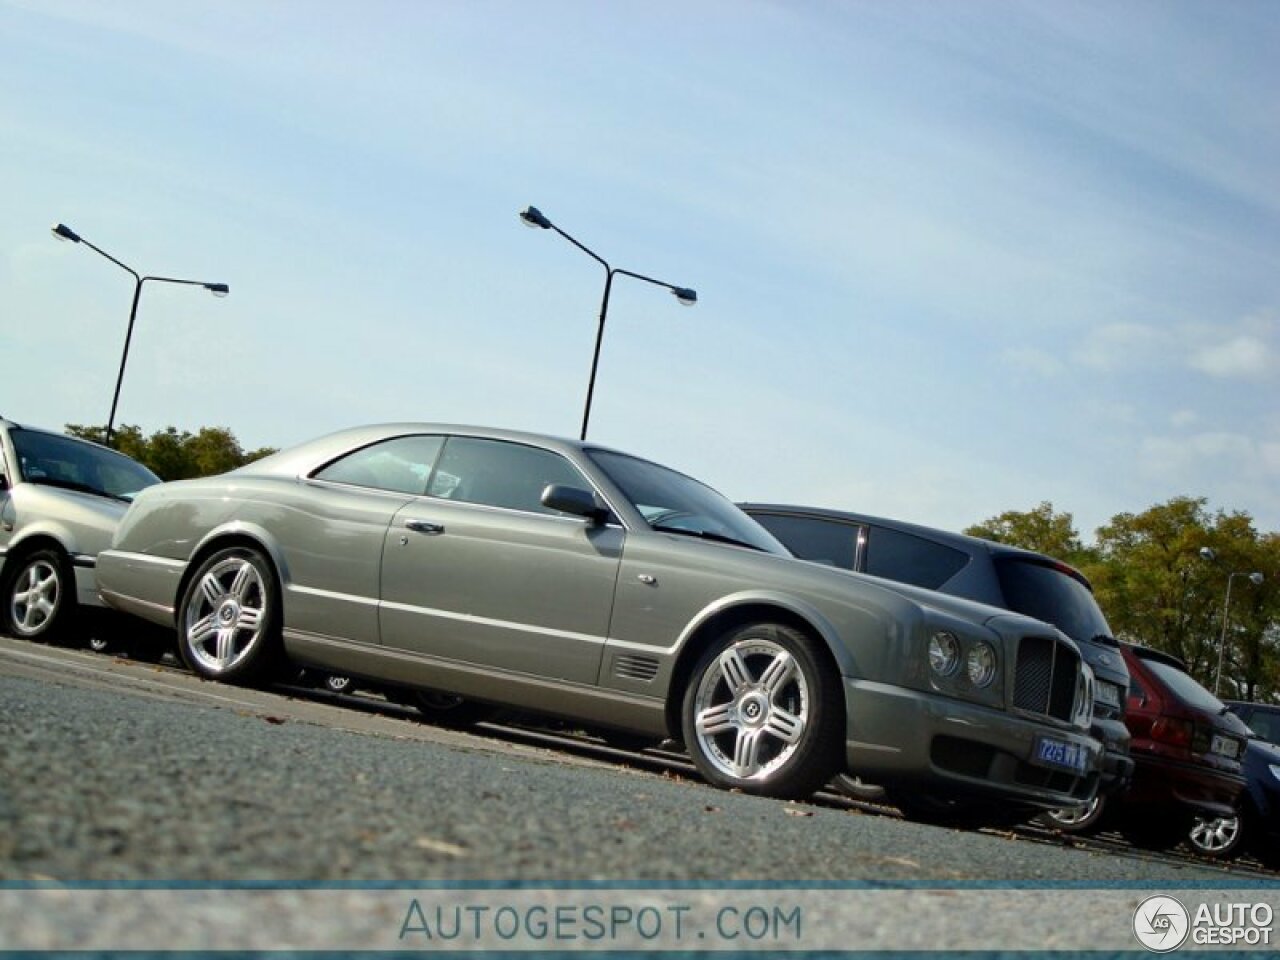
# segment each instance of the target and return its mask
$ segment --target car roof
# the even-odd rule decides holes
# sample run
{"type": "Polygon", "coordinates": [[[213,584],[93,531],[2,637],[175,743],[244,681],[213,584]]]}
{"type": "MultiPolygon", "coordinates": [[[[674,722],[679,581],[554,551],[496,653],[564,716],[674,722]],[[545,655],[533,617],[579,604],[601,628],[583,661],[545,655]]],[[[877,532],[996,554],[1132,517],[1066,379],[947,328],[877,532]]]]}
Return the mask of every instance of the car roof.
{"type": "Polygon", "coordinates": [[[1092,589],[1087,578],[1077,569],[1058,559],[1043,553],[961,533],[910,522],[851,511],[804,506],[766,503],[744,502],[737,505],[745,511],[773,512],[875,525],[914,535],[973,555],[985,552],[993,556],[1016,558],[1064,569],[1092,589]]]}

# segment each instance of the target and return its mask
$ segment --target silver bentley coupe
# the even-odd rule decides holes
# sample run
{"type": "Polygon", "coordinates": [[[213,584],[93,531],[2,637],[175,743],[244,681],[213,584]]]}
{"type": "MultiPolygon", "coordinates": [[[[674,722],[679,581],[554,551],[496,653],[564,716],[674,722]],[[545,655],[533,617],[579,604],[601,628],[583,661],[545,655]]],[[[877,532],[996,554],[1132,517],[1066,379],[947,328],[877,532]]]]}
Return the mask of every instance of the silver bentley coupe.
{"type": "Polygon", "coordinates": [[[445,722],[475,722],[498,706],[550,714],[628,732],[682,740],[705,779],[722,787],[779,797],[803,797],[846,770],[886,787],[905,810],[925,814],[957,807],[1029,811],[1082,803],[1096,792],[1100,746],[1090,735],[1092,677],[1073,641],[1046,623],[939,593],[794,559],[771,535],[710,487],[671,469],[603,446],[510,431],[405,423],[351,429],[306,443],[220,476],[155,486],[139,494],[98,563],[98,585],[107,604],[176,629],[180,655],[197,674],[242,684],[267,679],[286,658],[306,667],[356,677],[408,697],[445,722]]]}

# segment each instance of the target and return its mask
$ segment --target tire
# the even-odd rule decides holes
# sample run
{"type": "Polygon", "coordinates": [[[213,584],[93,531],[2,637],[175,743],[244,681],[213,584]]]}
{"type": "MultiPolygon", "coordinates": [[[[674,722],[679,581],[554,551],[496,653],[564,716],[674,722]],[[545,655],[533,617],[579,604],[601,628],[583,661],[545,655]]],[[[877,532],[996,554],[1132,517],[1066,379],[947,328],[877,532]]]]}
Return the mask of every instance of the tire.
{"type": "Polygon", "coordinates": [[[887,793],[883,787],[865,782],[855,775],[847,773],[840,773],[830,782],[830,788],[841,795],[864,802],[884,802],[887,793]]]}
{"type": "Polygon", "coordinates": [[[1237,816],[1221,818],[1196,818],[1188,834],[1188,844],[1194,852],[1207,857],[1226,860],[1233,859],[1241,854],[1247,846],[1247,818],[1237,813],[1237,816]]]}
{"type": "Polygon", "coordinates": [[[1080,835],[1088,835],[1098,832],[1102,827],[1107,810],[1106,802],[1104,796],[1098,795],[1088,803],[1080,807],[1062,808],[1043,812],[1038,818],[1041,824],[1060,831],[1080,835]]]}
{"type": "Polygon", "coordinates": [[[181,658],[195,673],[208,679],[241,684],[261,683],[273,677],[283,658],[280,636],[281,605],[279,589],[270,562],[256,549],[238,546],[216,551],[202,562],[186,587],[178,613],[178,647],[181,658]]]}
{"type": "Polygon", "coordinates": [[[342,675],[327,674],[324,678],[322,684],[325,689],[331,693],[340,694],[347,693],[354,689],[354,681],[350,676],[342,675]]]}
{"type": "Polygon", "coordinates": [[[409,702],[421,714],[433,723],[442,726],[454,728],[466,727],[492,719],[499,713],[498,708],[485,704],[467,700],[454,694],[428,690],[416,690],[410,695],[409,702]]]}
{"type": "Polygon", "coordinates": [[[51,642],[66,639],[77,616],[74,573],[66,557],[57,549],[45,546],[19,558],[13,558],[11,571],[5,578],[3,592],[4,599],[3,620],[5,631],[19,638],[39,642],[51,642]]]}
{"type": "Polygon", "coordinates": [[[806,799],[838,773],[843,759],[844,721],[841,685],[816,642],[797,630],[775,623],[755,623],[731,630],[713,642],[696,663],[683,695],[681,715],[684,742],[699,772],[714,786],[785,799],[806,799]]]}

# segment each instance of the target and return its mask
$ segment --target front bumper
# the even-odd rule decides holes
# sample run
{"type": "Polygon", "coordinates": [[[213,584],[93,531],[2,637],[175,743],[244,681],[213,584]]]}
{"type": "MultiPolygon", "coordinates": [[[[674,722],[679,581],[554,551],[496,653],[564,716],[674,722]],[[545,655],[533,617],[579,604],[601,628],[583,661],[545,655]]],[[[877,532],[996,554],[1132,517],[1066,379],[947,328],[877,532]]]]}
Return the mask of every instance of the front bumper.
{"type": "Polygon", "coordinates": [[[1093,737],[1060,726],[947,697],[891,685],[844,678],[847,716],[846,759],[849,772],[870,783],[911,788],[951,798],[999,799],[1047,809],[1077,805],[1092,799],[1098,789],[1102,747],[1093,737]],[[1035,762],[1036,742],[1043,735],[1074,746],[1087,756],[1083,775],[1035,762]]]}
{"type": "Polygon", "coordinates": [[[1102,744],[1103,752],[1101,763],[1099,793],[1116,793],[1127,787],[1133,776],[1134,768],[1134,761],[1129,752],[1131,736],[1123,721],[1114,718],[1106,719],[1100,718],[1096,715],[1090,731],[1091,735],[1102,744]]]}

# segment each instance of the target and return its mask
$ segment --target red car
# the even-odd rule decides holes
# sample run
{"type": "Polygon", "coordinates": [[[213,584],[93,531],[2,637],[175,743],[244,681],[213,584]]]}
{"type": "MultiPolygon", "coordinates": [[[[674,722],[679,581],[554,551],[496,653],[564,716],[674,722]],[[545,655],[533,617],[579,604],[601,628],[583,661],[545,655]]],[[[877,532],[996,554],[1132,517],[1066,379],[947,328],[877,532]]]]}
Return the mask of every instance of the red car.
{"type": "Polygon", "coordinates": [[[1246,783],[1241,767],[1251,730],[1234,713],[1190,676],[1181,660],[1148,647],[1120,644],[1130,678],[1125,721],[1131,735],[1130,752],[1136,766],[1128,789],[1074,810],[1056,811],[1046,822],[1060,829],[1083,833],[1114,827],[1135,845],[1151,849],[1170,849],[1186,838],[1196,818],[1234,817],[1237,803],[1246,783]]]}

